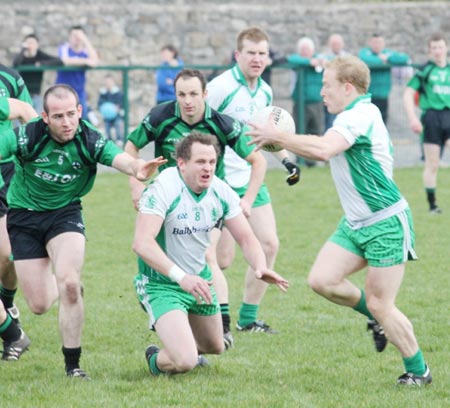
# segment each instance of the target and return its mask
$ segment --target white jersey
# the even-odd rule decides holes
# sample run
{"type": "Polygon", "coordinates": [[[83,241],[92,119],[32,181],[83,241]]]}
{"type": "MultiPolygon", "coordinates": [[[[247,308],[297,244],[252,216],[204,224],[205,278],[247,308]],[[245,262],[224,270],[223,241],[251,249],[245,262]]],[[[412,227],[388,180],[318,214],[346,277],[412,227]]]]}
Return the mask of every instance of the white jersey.
{"type": "Polygon", "coordinates": [[[332,129],[345,137],[351,147],[347,150],[330,159],[330,167],[340,200],[348,222],[354,228],[371,224],[391,216],[407,208],[407,203],[393,180],[393,147],[387,130],[379,110],[375,105],[371,103],[370,95],[365,95],[360,97],[338,115],[334,121],[332,129]]]}
{"type": "MultiPolygon", "coordinates": [[[[250,89],[238,65],[235,65],[233,68],[226,71],[209,82],[207,86],[207,102],[213,109],[226,114],[245,123],[247,123],[256,112],[272,104],[273,95],[271,87],[259,77],[255,90],[250,89]]],[[[251,169],[250,165],[236,154],[233,150],[226,146],[224,159],[225,171],[225,179],[232,187],[237,188],[243,187],[247,185],[250,179],[251,169]]]]}
{"type": "Polygon", "coordinates": [[[241,213],[238,195],[224,182],[215,176],[209,188],[199,195],[191,191],[184,182],[177,167],[164,169],[157,178],[146,188],[139,202],[139,213],[160,215],[164,220],[162,227],[156,239],[162,249],[172,261],[187,273],[195,275],[199,274],[206,266],[205,252],[209,244],[209,233],[221,219],[232,219],[241,213]]]}

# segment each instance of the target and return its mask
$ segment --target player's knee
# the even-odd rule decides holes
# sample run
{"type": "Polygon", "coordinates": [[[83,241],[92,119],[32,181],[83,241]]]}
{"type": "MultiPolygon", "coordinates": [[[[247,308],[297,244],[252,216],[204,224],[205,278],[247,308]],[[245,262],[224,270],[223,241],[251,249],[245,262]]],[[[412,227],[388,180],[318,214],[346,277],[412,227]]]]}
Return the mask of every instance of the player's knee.
{"type": "Polygon", "coordinates": [[[270,260],[275,258],[279,248],[279,241],[277,237],[273,236],[263,242],[261,242],[261,244],[267,260],[270,260]]]}
{"type": "Polygon", "coordinates": [[[187,354],[179,356],[176,360],[172,362],[174,366],[175,372],[180,373],[184,373],[189,371],[195,368],[197,364],[198,360],[198,357],[196,353],[191,353],[193,354],[187,354]]]}
{"type": "Polygon", "coordinates": [[[61,292],[61,300],[71,304],[77,303],[80,297],[81,297],[81,293],[80,282],[76,280],[68,280],[63,284],[63,288],[61,292]]]}
{"type": "Polygon", "coordinates": [[[231,252],[224,254],[220,254],[220,255],[217,260],[218,262],[218,264],[221,270],[224,270],[230,267],[233,262],[234,258],[234,251],[231,251],[231,252]]]}
{"type": "Polygon", "coordinates": [[[313,291],[319,294],[324,295],[329,292],[329,285],[326,279],[323,279],[320,275],[312,273],[308,276],[308,284],[313,291]]]}
{"type": "Polygon", "coordinates": [[[27,303],[32,313],[37,315],[41,315],[45,313],[49,310],[53,303],[45,297],[43,295],[41,298],[28,300],[27,299],[27,303]]]}
{"type": "Polygon", "coordinates": [[[368,309],[373,316],[378,320],[383,320],[384,316],[388,314],[392,310],[394,306],[391,302],[387,302],[381,299],[366,292],[366,304],[368,309]]]}

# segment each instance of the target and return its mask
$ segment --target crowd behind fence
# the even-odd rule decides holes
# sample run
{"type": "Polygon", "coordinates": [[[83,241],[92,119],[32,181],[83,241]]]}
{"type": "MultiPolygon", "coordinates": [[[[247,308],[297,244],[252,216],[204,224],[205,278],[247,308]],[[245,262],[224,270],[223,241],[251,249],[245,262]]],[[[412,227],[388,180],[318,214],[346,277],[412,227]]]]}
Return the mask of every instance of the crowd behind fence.
{"type": "MultiPolygon", "coordinates": [[[[394,147],[395,163],[396,167],[407,167],[422,164],[419,137],[411,131],[405,111],[403,107],[402,95],[409,77],[398,74],[402,71],[392,70],[392,88],[389,98],[389,118],[388,127],[394,147]]],[[[141,87],[140,82],[130,78],[130,73],[141,71],[149,71],[154,73],[160,66],[137,65],[125,66],[113,65],[109,66],[100,66],[93,68],[83,68],[90,71],[117,72],[121,77],[124,100],[123,108],[124,130],[126,136],[143,116],[137,119],[131,114],[135,108],[130,100],[130,96],[137,88],[141,87]]],[[[298,112],[293,112],[293,101],[291,97],[293,86],[292,78],[295,73],[292,68],[278,67],[274,66],[272,70],[272,79],[271,83],[274,95],[273,104],[284,108],[298,117],[298,133],[303,133],[304,102],[302,92],[297,92],[300,96],[298,112]]],[[[212,72],[221,72],[229,68],[229,65],[187,65],[184,67],[199,69],[208,77],[212,72]]],[[[17,71],[37,71],[74,70],[74,67],[26,66],[20,66],[17,71]]],[[[89,87],[96,86],[96,91],[99,87],[92,80],[88,80],[89,87]]],[[[301,71],[309,68],[305,67],[299,67],[295,69],[301,76],[301,71]]],[[[154,102],[145,107],[144,111],[148,113],[154,102]]],[[[447,152],[443,158],[444,164],[449,161],[447,152]]],[[[302,87],[302,81],[299,81],[297,86],[302,87]]],[[[96,103],[90,104],[93,108],[96,103]]],[[[271,164],[276,165],[276,160],[271,164]]]]}

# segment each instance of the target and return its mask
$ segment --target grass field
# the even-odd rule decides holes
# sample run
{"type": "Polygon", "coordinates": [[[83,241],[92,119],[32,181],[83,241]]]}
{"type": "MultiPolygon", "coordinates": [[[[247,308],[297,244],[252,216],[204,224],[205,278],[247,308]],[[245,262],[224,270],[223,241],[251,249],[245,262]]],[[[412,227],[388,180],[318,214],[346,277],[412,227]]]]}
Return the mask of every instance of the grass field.
{"type": "MultiPolygon", "coordinates": [[[[147,318],[137,303],[132,283],[136,269],[134,256],[131,250],[135,214],[131,207],[126,177],[113,173],[99,174],[93,191],[84,200],[84,212],[87,229],[87,252],[83,276],[86,312],[83,340],[82,367],[93,377],[91,382],[65,378],[57,320],[57,306],[43,316],[34,316],[28,310],[20,293],[17,302],[22,312],[22,323],[33,342],[31,348],[17,363],[0,362],[0,407],[326,407],[450,407],[450,392],[446,382],[450,379],[448,289],[450,285],[449,249],[450,245],[450,171],[442,170],[440,174],[439,204],[445,210],[441,216],[428,215],[419,168],[395,170],[396,180],[411,206],[415,217],[419,261],[409,263],[397,304],[411,319],[426,359],[432,370],[435,383],[421,390],[395,387],[396,379],[404,369],[397,350],[390,344],[382,355],[375,352],[370,335],[365,330],[365,318],[351,310],[333,305],[315,294],[307,287],[306,278],[317,251],[335,227],[342,212],[327,168],[304,169],[302,182],[294,187],[287,187],[282,171],[270,171],[266,179],[271,191],[281,243],[276,270],[289,279],[291,286],[286,295],[273,288],[268,290],[259,315],[282,333],[275,335],[234,333],[237,347],[220,356],[209,356],[212,366],[184,375],[154,378],[149,376],[144,357],[145,345],[158,341],[156,335],[147,331],[147,318]]],[[[245,266],[240,255],[227,274],[230,283],[232,317],[235,322],[241,298],[245,266]]],[[[351,279],[361,285],[365,276],[363,272],[351,279]]]]}

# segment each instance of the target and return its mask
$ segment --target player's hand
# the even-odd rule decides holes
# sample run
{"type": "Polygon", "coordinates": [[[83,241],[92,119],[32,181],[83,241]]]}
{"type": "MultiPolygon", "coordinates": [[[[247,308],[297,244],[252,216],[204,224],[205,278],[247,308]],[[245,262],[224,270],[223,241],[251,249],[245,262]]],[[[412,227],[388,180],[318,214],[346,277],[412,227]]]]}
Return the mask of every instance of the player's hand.
{"type": "Polygon", "coordinates": [[[290,186],[294,185],[300,181],[301,169],[295,164],[291,162],[288,158],[283,158],[282,163],[285,167],[289,174],[286,179],[287,184],[290,186]]]}
{"type": "Polygon", "coordinates": [[[240,201],[240,206],[245,217],[248,218],[250,217],[252,208],[252,203],[249,202],[245,197],[242,197],[240,201]]]}
{"type": "Polygon", "coordinates": [[[142,161],[139,165],[135,176],[138,180],[142,181],[146,181],[147,180],[156,172],[159,167],[160,166],[166,163],[167,163],[167,159],[164,159],[162,155],[158,157],[153,159],[146,162],[142,160],[142,161]]]}
{"type": "Polygon", "coordinates": [[[413,132],[419,134],[421,134],[423,130],[423,126],[420,120],[417,117],[410,120],[410,126],[413,132]]]}
{"type": "Polygon", "coordinates": [[[280,144],[282,140],[283,132],[278,129],[275,124],[274,117],[273,113],[270,113],[268,122],[263,125],[259,123],[251,122],[251,121],[247,124],[251,127],[249,129],[245,134],[253,139],[246,144],[250,145],[255,144],[257,150],[261,149],[264,145],[269,144],[280,144]]]}
{"type": "Polygon", "coordinates": [[[289,286],[289,282],[287,280],[277,273],[269,269],[264,269],[266,270],[256,270],[255,273],[256,278],[260,279],[267,283],[276,285],[281,291],[286,292],[289,286]]]}
{"type": "Polygon", "coordinates": [[[210,285],[211,287],[213,282],[207,281],[200,277],[195,275],[186,274],[183,278],[179,283],[180,287],[185,291],[189,293],[194,296],[199,304],[205,303],[207,304],[211,304],[213,299],[211,294],[210,285]]]}

